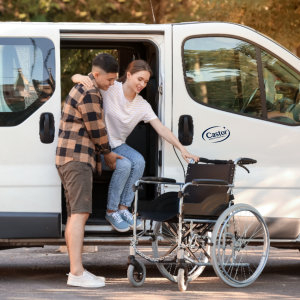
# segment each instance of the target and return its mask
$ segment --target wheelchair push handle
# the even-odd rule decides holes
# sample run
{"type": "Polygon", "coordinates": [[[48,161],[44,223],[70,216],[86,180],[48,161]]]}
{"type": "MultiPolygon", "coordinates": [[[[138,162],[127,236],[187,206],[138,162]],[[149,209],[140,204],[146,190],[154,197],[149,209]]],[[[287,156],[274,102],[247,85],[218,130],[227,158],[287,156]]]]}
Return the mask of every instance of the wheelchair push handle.
{"type": "Polygon", "coordinates": [[[257,163],[257,161],[253,159],[249,158],[240,158],[236,160],[235,163],[236,164],[244,169],[249,173],[250,173],[249,169],[245,167],[245,165],[257,163]]]}
{"type": "Polygon", "coordinates": [[[236,164],[241,165],[253,164],[257,163],[257,160],[256,160],[249,158],[239,158],[236,163],[236,164]]]}

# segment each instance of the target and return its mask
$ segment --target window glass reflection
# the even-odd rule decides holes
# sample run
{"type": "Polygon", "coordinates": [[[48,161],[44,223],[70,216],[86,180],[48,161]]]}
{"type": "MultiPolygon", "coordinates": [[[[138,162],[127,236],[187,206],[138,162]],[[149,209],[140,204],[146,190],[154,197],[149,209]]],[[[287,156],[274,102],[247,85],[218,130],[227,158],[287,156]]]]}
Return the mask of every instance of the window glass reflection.
{"type": "Polygon", "coordinates": [[[300,88],[300,75],[276,58],[262,50],[263,73],[265,85],[267,108],[267,115],[268,119],[289,124],[300,124],[300,96],[299,92],[300,88]]]}
{"type": "Polygon", "coordinates": [[[55,60],[54,45],[49,39],[41,38],[0,38],[0,111],[1,117],[0,125],[3,126],[17,125],[24,120],[51,97],[55,88],[55,60]]]}
{"type": "Polygon", "coordinates": [[[187,87],[190,94],[195,101],[218,108],[231,111],[248,114],[260,117],[262,116],[262,111],[260,99],[255,47],[243,41],[231,38],[219,37],[205,37],[201,38],[188,39],[184,45],[184,56],[185,78],[187,87]]]}

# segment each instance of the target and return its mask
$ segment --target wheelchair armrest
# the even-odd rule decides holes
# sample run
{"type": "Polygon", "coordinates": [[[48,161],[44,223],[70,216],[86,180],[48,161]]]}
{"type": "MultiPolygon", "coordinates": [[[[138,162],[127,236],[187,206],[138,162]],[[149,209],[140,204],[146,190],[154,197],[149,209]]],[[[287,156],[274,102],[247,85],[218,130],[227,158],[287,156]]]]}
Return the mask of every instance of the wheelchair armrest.
{"type": "Polygon", "coordinates": [[[192,182],[192,184],[197,185],[222,185],[226,186],[230,184],[226,181],[217,179],[193,179],[192,182]]]}
{"type": "Polygon", "coordinates": [[[176,180],[171,178],[157,177],[142,177],[141,180],[144,181],[154,181],[159,183],[163,182],[164,183],[176,183],[176,180]]]}

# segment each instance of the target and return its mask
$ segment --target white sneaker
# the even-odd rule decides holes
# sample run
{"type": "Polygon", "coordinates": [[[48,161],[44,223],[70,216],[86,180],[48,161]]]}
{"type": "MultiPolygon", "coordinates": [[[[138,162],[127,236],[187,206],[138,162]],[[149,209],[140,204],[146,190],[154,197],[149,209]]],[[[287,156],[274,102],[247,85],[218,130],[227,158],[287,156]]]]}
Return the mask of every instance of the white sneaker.
{"type": "Polygon", "coordinates": [[[67,285],[72,286],[82,287],[91,288],[95,288],[104,287],[105,285],[105,279],[104,277],[96,276],[86,270],[84,270],[82,275],[78,276],[74,275],[70,273],[68,274],[68,278],[67,285]]]}

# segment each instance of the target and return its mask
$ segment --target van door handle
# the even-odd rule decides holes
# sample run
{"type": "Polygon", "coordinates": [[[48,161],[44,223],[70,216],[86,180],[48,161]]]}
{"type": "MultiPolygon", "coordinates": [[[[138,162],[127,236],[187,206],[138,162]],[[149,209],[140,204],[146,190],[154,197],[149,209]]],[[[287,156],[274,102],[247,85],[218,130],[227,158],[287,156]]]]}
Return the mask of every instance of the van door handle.
{"type": "Polygon", "coordinates": [[[188,115],[181,115],[179,119],[178,130],[178,138],[182,145],[187,146],[192,144],[194,131],[193,120],[192,116],[188,115]]]}
{"type": "Polygon", "coordinates": [[[40,139],[42,143],[49,144],[53,142],[55,133],[54,118],[53,114],[48,112],[44,113],[42,113],[40,117],[39,131],[40,139]]]}

